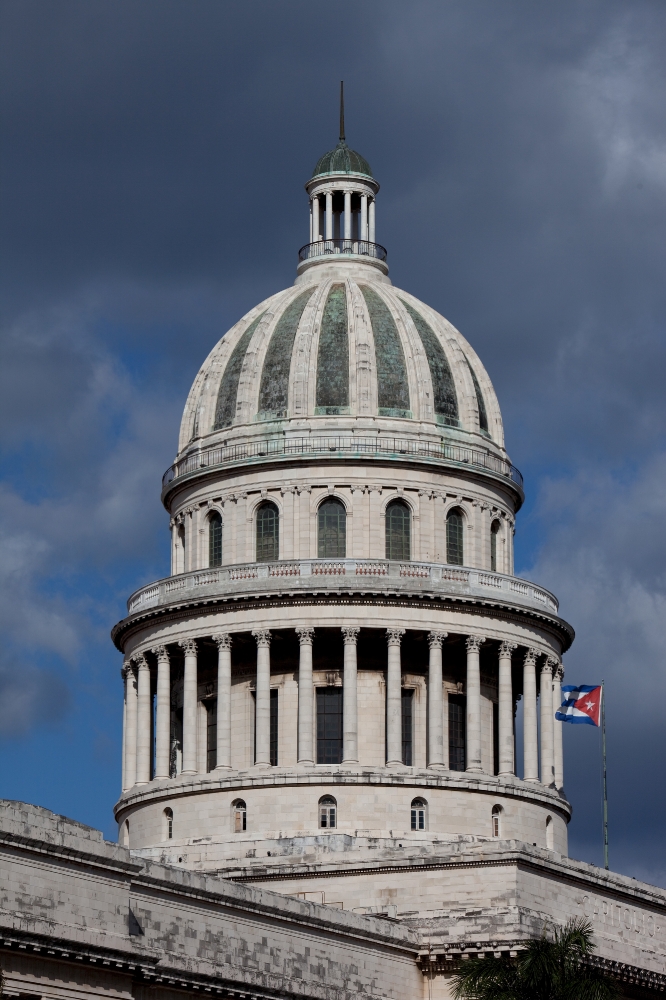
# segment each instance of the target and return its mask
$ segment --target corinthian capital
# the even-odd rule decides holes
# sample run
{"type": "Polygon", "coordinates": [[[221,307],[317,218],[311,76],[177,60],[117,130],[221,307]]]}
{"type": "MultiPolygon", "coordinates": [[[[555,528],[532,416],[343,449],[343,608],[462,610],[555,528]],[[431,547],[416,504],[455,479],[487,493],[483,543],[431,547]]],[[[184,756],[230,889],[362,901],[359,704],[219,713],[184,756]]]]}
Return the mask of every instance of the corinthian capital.
{"type": "Polygon", "coordinates": [[[428,644],[431,649],[441,649],[443,642],[447,637],[448,633],[436,631],[432,631],[428,633],[428,644]]]}
{"type": "Polygon", "coordinates": [[[517,648],[517,644],[505,641],[500,644],[499,651],[499,657],[511,657],[512,652],[517,648]]]}
{"type": "Polygon", "coordinates": [[[158,663],[169,663],[169,655],[167,647],[164,645],[158,645],[160,646],[153,647],[151,651],[156,656],[158,663]]]}
{"type": "Polygon", "coordinates": [[[137,654],[132,657],[133,661],[136,665],[139,670],[144,669],[149,669],[149,665],[144,653],[142,652],[137,654]]]}
{"type": "Polygon", "coordinates": [[[342,627],[341,630],[343,637],[343,643],[346,645],[356,645],[360,629],[357,627],[342,627]]]}
{"type": "Polygon", "coordinates": [[[295,631],[298,637],[300,645],[313,645],[314,629],[312,628],[305,628],[296,628],[295,631]]]}
{"type": "Polygon", "coordinates": [[[186,655],[197,655],[197,645],[196,640],[192,639],[186,639],[184,640],[180,640],[178,644],[183,650],[186,655]]]}
{"type": "Polygon", "coordinates": [[[229,633],[224,632],[222,633],[217,633],[212,636],[213,641],[217,644],[219,650],[223,649],[227,650],[231,649],[232,637],[229,633]]]}
{"type": "Polygon", "coordinates": [[[551,657],[545,657],[544,661],[541,666],[541,673],[546,673],[552,675],[557,665],[557,660],[551,657]]]}
{"type": "Polygon", "coordinates": [[[535,647],[529,647],[526,652],[524,661],[525,665],[535,665],[539,652],[535,647]]]}
{"type": "Polygon", "coordinates": [[[466,640],[466,647],[468,652],[478,652],[482,644],[486,641],[484,636],[473,635],[469,635],[466,640]]]}
{"type": "Polygon", "coordinates": [[[389,646],[401,644],[401,640],[405,633],[406,629],[396,628],[388,628],[386,631],[387,641],[389,646]]]}
{"type": "Polygon", "coordinates": [[[259,647],[266,647],[270,646],[271,638],[271,634],[270,630],[253,630],[252,635],[255,639],[256,642],[259,647]]]}

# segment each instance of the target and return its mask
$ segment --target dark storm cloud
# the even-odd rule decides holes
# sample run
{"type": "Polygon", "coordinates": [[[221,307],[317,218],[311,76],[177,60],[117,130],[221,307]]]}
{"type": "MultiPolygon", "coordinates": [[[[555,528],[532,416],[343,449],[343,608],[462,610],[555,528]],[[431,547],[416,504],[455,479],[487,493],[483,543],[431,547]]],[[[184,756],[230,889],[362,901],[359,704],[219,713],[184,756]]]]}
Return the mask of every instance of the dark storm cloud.
{"type": "MultiPolygon", "coordinates": [[[[479,351],[499,392],[512,459],[527,473],[528,503],[516,536],[523,569],[556,591],[579,636],[567,659],[569,680],[608,681],[616,866],[664,882],[658,832],[664,823],[663,780],[639,762],[664,756],[659,707],[666,695],[661,636],[666,609],[663,545],[666,316],[663,245],[666,217],[666,8],[657,2],[484,2],[248,3],[7,0],[0,9],[2,316],[0,427],[4,485],[0,499],[5,558],[0,567],[2,626],[17,649],[28,629],[30,652],[71,663],[98,655],[105,627],[121,614],[124,591],[167,570],[166,523],[158,503],[159,475],[173,458],[178,420],[189,384],[212,344],[246,309],[293,280],[296,249],[307,239],[307,203],[302,187],[319,155],[336,143],[337,80],[347,81],[347,140],[368,158],[380,182],[377,237],[388,246],[392,279],[447,315],[479,351]],[[626,709],[628,677],[637,703],[626,709]],[[630,784],[630,807],[619,804],[630,784]]],[[[584,735],[567,733],[569,788],[575,807],[571,853],[598,859],[597,762],[584,735]]],[[[18,672],[26,692],[35,691],[35,674],[18,672]]],[[[115,675],[107,698],[118,696],[115,675]]]]}

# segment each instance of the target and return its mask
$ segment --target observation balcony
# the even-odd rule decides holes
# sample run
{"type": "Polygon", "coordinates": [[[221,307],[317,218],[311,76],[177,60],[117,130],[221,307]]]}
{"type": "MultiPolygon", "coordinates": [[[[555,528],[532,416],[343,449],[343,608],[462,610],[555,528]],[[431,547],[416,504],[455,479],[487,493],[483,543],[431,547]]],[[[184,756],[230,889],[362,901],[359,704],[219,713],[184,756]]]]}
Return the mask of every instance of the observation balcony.
{"type": "Polygon", "coordinates": [[[387,259],[387,252],[386,248],[378,244],[364,240],[335,238],[337,239],[322,239],[305,245],[299,250],[298,257],[300,262],[335,254],[349,255],[373,258],[385,263],[387,259]]]}
{"type": "Polygon", "coordinates": [[[298,595],[306,592],[355,594],[370,592],[378,597],[399,594],[431,598],[446,597],[477,599],[557,616],[559,603],[552,593],[530,582],[511,576],[471,568],[432,563],[361,559],[303,559],[258,563],[236,564],[194,571],[167,578],[139,589],[131,595],[127,603],[128,613],[134,615],[150,608],[201,601],[241,599],[265,594],[298,595]]]}
{"type": "Polygon", "coordinates": [[[288,457],[295,459],[309,459],[316,456],[362,460],[387,459],[410,462],[416,459],[428,463],[457,468],[471,468],[485,471],[508,480],[517,487],[522,499],[523,489],[523,476],[513,464],[485,451],[446,443],[396,438],[387,436],[365,437],[350,435],[346,436],[314,436],[287,438],[274,437],[218,446],[191,453],[176,461],[165,473],[162,480],[163,493],[174,480],[205,470],[250,464],[262,464],[268,461],[280,461],[288,457]]]}

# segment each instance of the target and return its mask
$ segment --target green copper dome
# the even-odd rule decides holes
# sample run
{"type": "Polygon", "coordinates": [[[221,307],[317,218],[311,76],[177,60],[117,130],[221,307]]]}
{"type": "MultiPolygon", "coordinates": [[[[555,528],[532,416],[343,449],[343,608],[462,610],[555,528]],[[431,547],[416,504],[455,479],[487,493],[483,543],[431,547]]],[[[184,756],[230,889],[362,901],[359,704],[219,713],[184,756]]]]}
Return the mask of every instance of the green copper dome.
{"type": "Polygon", "coordinates": [[[313,172],[313,177],[334,173],[349,173],[362,174],[372,178],[372,171],[367,160],[347,146],[345,140],[341,139],[333,150],[323,155],[317,163],[313,172]]]}

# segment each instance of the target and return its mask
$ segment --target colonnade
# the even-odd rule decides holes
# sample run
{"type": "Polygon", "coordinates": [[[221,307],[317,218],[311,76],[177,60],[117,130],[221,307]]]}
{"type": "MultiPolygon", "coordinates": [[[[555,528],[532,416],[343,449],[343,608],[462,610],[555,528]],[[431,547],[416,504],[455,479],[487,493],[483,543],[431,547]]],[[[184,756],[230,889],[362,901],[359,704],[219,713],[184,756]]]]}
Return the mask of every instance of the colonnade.
{"type": "Polygon", "coordinates": [[[310,242],[316,242],[323,239],[328,240],[337,239],[369,241],[374,244],[376,223],[375,210],[375,199],[366,193],[348,191],[338,192],[330,190],[323,194],[324,206],[321,205],[322,194],[312,195],[310,203],[310,242]],[[342,194],[344,201],[344,212],[333,211],[334,194],[342,194]],[[352,213],[352,197],[355,193],[360,199],[360,209],[357,213],[352,213]],[[353,219],[354,214],[358,215],[356,230],[354,233],[353,219]],[[341,215],[344,221],[341,227],[341,215]],[[322,235],[322,222],[324,230],[322,235]]]}
{"type": "MultiPolygon", "coordinates": [[[[528,647],[523,660],[523,780],[560,789],[563,784],[562,724],[554,720],[554,711],[561,701],[562,666],[557,660],[528,647]],[[539,660],[540,724],[537,717],[537,665],[539,660]]],[[[152,731],[151,669],[145,654],[139,653],[123,665],[125,688],[123,747],[123,791],[151,781],[152,731]]],[[[448,717],[444,702],[442,647],[447,632],[429,631],[427,767],[434,770],[448,769],[448,717]]],[[[316,763],[316,744],[312,648],[315,629],[296,628],[299,645],[298,691],[298,764],[308,766],[316,763]]],[[[478,635],[466,636],[466,771],[483,774],[480,650],[486,638],[478,635]]],[[[385,630],[388,649],[386,676],[386,767],[402,766],[401,657],[402,627],[385,630]]],[[[501,642],[498,657],[498,776],[508,778],[515,775],[514,744],[514,701],[511,658],[517,644],[501,642]]],[[[358,766],[357,647],[359,627],[343,627],[343,730],[342,765],[358,766]]],[[[198,652],[196,639],[180,640],[184,656],[182,759],[182,775],[197,775],[198,652]]],[[[270,630],[257,630],[252,633],[257,645],[255,721],[255,767],[270,767],[270,630]]],[[[171,676],[168,647],[161,645],[152,649],[157,661],[154,780],[166,780],[170,775],[171,676]]],[[[212,636],[218,650],[217,675],[217,743],[216,772],[231,770],[231,634],[219,633],[212,636]]]]}

